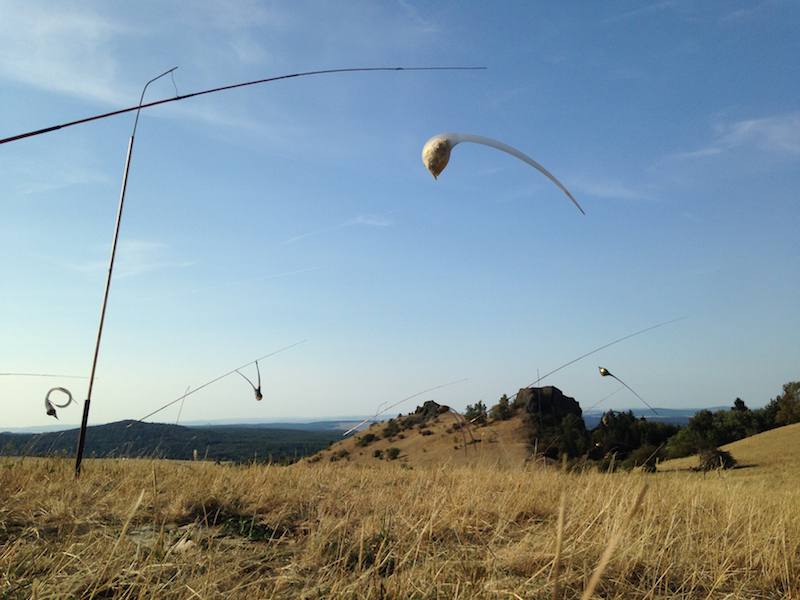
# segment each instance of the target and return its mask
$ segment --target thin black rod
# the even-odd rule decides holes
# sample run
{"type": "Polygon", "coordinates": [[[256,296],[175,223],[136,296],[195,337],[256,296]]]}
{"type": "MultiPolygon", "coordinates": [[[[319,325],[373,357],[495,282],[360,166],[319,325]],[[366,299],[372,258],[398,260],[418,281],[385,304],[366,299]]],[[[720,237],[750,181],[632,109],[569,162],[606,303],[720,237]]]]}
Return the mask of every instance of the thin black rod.
{"type": "Polygon", "coordinates": [[[487,67],[383,67],[381,68],[351,68],[313,71],[280,76],[226,86],[171,98],[157,101],[111,112],[58,125],[6,138],[0,140],[0,144],[6,143],[46,133],[72,126],[141,109],[202,95],[263,83],[313,75],[350,72],[391,71],[424,71],[447,70],[483,70],[487,67]]]}
{"type": "Polygon", "coordinates": [[[107,306],[117,246],[129,171],[135,135],[138,124],[139,113],[147,87],[151,83],[175,70],[173,68],[147,82],[144,87],[141,95],[133,130],[129,143],[114,234],[99,324],[88,387],[87,397],[85,401],[76,455],[75,471],[76,477],[80,475],[82,458],[84,447],[94,380],[98,358],[103,327],[107,306]]]}

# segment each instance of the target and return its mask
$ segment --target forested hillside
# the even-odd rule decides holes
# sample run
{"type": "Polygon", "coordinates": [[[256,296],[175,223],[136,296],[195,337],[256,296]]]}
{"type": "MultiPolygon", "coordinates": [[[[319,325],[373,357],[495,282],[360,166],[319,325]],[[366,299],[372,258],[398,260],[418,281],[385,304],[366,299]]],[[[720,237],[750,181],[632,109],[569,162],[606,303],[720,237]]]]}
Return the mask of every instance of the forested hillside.
{"type": "MultiPolygon", "coordinates": [[[[100,457],[154,457],[189,460],[193,458],[196,450],[199,458],[224,461],[292,459],[314,453],[342,437],[338,431],[309,431],[293,429],[275,429],[244,427],[190,427],[151,423],[138,423],[130,427],[131,421],[123,421],[88,428],[84,455],[100,457]]],[[[0,434],[0,446],[5,454],[33,455],[62,454],[73,457],[77,445],[78,429],[39,434],[0,434]]]]}

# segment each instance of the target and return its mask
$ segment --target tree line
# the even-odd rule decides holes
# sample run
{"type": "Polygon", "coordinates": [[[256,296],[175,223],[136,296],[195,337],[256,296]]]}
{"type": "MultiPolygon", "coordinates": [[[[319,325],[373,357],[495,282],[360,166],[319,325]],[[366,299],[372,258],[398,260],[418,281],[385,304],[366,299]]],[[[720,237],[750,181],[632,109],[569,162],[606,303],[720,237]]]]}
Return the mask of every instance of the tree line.
{"type": "MultiPolygon", "coordinates": [[[[541,454],[554,459],[565,457],[575,465],[580,462],[591,461],[602,468],[642,466],[653,470],[657,461],[695,455],[774,428],[800,422],[800,382],[788,382],[783,387],[783,392],[762,408],[751,411],[739,397],[730,409],[717,411],[699,410],[689,421],[685,427],[635,416],[632,411],[607,411],[594,429],[588,431],[582,417],[572,413],[564,415],[555,424],[538,422],[535,415],[525,414],[531,445],[541,454]]],[[[504,396],[489,413],[483,401],[466,407],[465,416],[478,424],[509,418],[524,408],[510,401],[504,396]]]]}

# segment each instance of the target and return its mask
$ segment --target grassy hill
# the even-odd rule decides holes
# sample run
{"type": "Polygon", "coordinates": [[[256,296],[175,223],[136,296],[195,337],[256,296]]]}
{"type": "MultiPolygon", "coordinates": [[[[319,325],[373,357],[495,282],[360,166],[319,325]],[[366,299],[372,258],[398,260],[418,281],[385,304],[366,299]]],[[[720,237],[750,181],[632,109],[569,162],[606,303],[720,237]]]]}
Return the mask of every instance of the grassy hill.
{"type": "MultiPolygon", "coordinates": [[[[725,445],[721,449],[729,451],[740,467],[726,476],[744,480],[757,480],[762,483],[773,482],[780,484],[789,481],[795,486],[800,473],[800,422],[765,432],[725,445]]],[[[665,472],[685,471],[698,465],[698,460],[696,456],[661,462],[657,470],[665,472]]]]}
{"type": "MultiPolygon", "coordinates": [[[[367,429],[335,443],[307,460],[313,462],[340,462],[361,465],[376,465],[386,461],[410,466],[445,465],[457,466],[476,462],[522,467],[531,457],[532,448],[529,448],[521,412],[508,420],[495,422],[485,425],[473,425],[464,429],[463,435],[459,425],[465,421],[450,411],[407,428],[402,425],[403,418],[393,419],[399,426],[399,431],[391,437],[386,438],[388,423],[374,423],[367,429]],[[391,458],[392,449],[396,449],[397,458],[391,458]]],[[[414,412],[405,418],[414,418],[414,412]]]]}
{"type": "MultiPolygon", "coordinates": [[[[510,466],[523,466],[534,459],[534,448],[530,446],[522,411],[508,420],[470,426],[463,436],[458,425],[460,417],[448,412],[407,428],[402,426],[403,419],[414,415],[392,420],[400,425],[398,432],[387,439],[387,423],[374,423],[367,429],[345,439],[341,439],[305,460],[312,463],[336,463],[366,466],[390,461],[411,468],[432,465],[445,465],[458,466],[477,463],[510,466]],[[389,458],[393,448],[396,458],[389,458]]],[[[764,432],[722,447],[731,453],[738,463],[741,471],[758,467],[758,476],[780,475],[786,469],[800,468],[800,423],[764,432]]],[[[659,463],[659,471],[687,470],[698,465],[698,456],[692,456],[659,463]]]]}
{"type": "MultiPolygon", "coordinates": [[[[156,460],[86,460],[82,475],[76,479],[70,460],[0,456],[0,597],[11,599],[50,598],[151,598],[187,600],[191,598],[420,599],[551,598],[559,570],[559,598],[579,598],[610,542],[620,532],[622,541],[611,552],[595,597],[632,599],[797,598],[800,567],[800,467],[794,454],[783,453],[763,460],[740,449],[740,460],[763,462],[719,475],[679,471],[651,474],[632,472],[567,472],[532,462],[521,468],[479,458],[459,466],[454,458],[463,454],[449,433],[441,441],[452,445],[444,462],[405,468],[403,460],[301,462],[286,468],[252,464],[237,466],[156,460]],[[559,503],[565,498],[563,526],[559,526],[559,503]],[[768,478],[783,472],[784,485],[768,478]],[[635,499],[643,493],[643,504],[635,509],[635,499]]],[[[773,440],[781,450],[799,431],[788,427],[773,440]]]]}

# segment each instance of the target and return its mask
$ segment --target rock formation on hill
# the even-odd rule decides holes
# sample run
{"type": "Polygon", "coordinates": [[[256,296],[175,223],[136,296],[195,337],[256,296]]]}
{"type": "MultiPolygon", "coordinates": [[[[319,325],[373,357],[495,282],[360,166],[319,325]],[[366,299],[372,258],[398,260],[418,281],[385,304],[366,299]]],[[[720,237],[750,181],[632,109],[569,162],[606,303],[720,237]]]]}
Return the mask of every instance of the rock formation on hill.
{"type": "Polygon", "coordinates": [[[516,404],[524,406],[527,413],[531,415],[533,421],[543,427],[557,426],[566,415],[571,414],[582,419],[582,411],[577,401],[573,398],[565,396],[559,389],[552,386],[538,388],[533,387],[520,389],[517,395],[516,404]]]}

